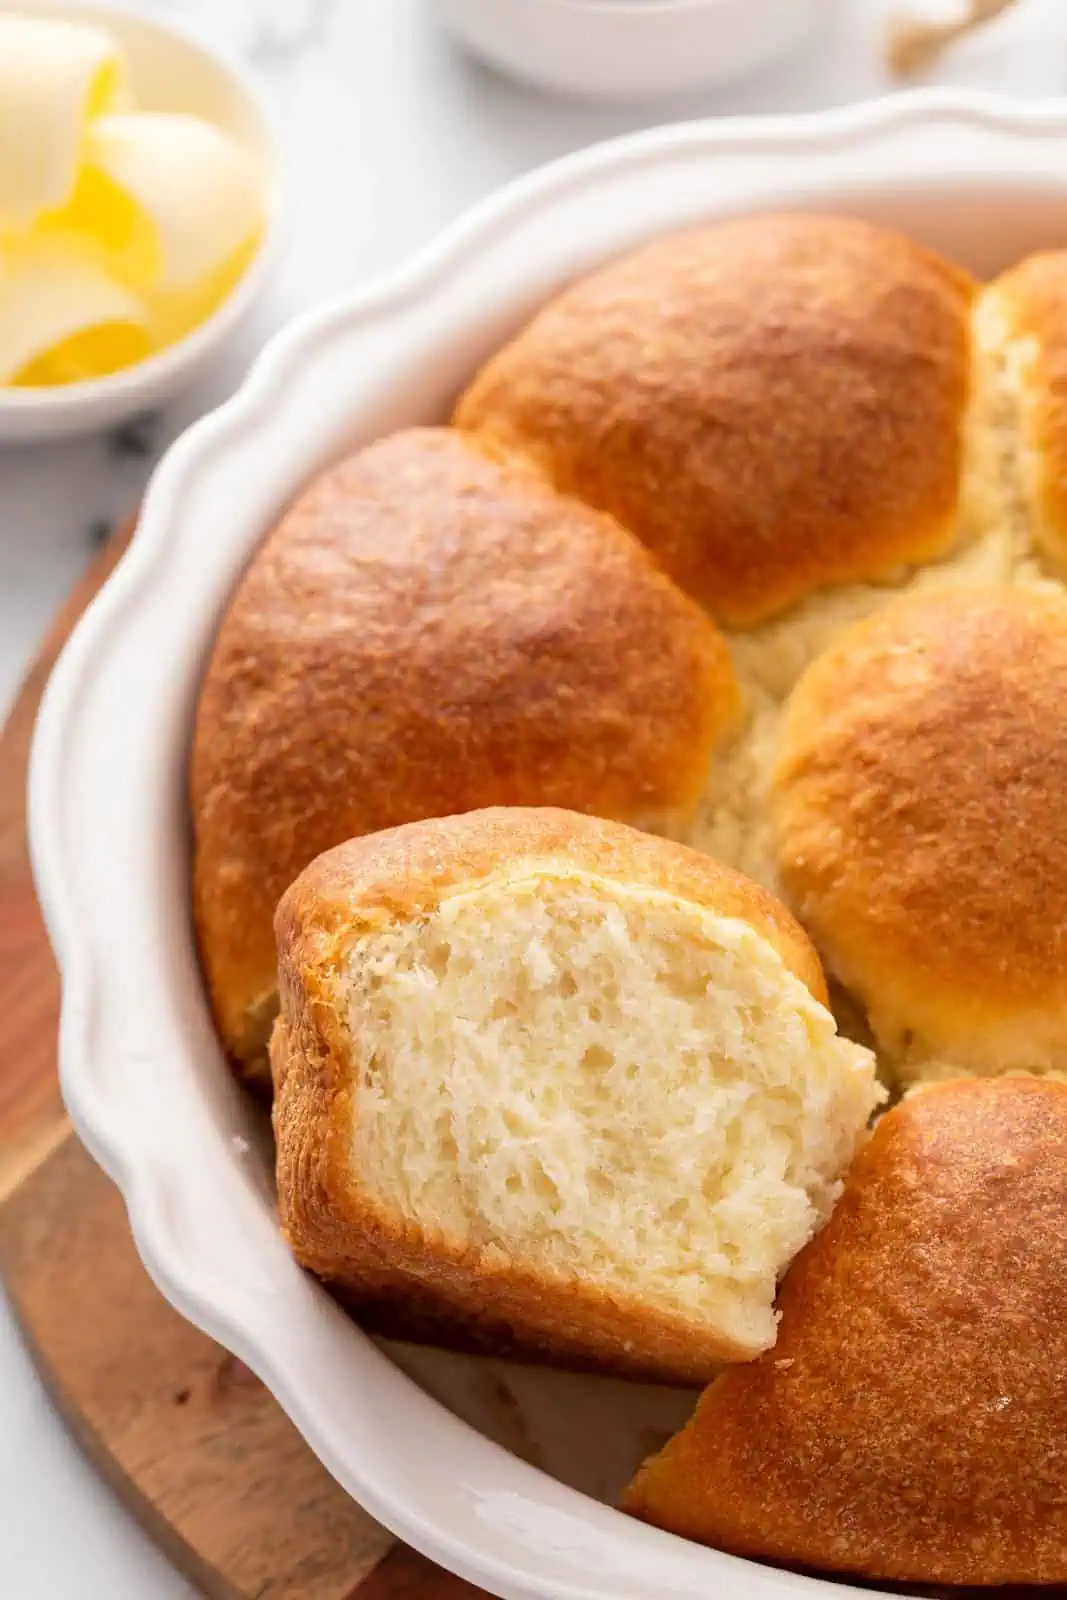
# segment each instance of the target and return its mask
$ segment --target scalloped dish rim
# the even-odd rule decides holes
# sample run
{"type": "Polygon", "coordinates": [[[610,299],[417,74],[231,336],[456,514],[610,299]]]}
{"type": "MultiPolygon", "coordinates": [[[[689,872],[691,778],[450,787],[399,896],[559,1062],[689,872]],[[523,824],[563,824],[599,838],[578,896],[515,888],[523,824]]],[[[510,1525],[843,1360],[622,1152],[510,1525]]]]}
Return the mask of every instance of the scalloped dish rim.
{"type": "Polygon", "coordinates": [[[278,1234],[246,1104],[222,1067],[201,991],[187,912],[187,831],[181,778],[199,669],[220,608],[263,528],[301,481],[343,447],[403,422],[438,417],[468,370],[555,284],[624,244],[699,217],[777,205],[847,205],[860,196],[1008,193],[1055,198],[1067,240],[1067,102],[1021,105],[989,95],[926,91],[828,113],[683,125],[628,137],[557,162],[484,201],[395,277],[306,314],[271,341],[237,394],[173,445],[149,485],[135,542],[74,631],[46,690],[32,751],[29,810],[34,876],[63,979],[59,1074],[75,1129],[123,1192],[139,1253],[159,1289],[184,1315],[240,1357],[266,1383],[325,1466],[378,1521],[454,1573],[512,1600],[691,1600],[710,1591],[765,1600],[826,1590],[828,1580],[791,1574],[699,1547],[636,1522],[552,1479],[473,1430],[405,1377],[294,1264],[278,1234]]]}

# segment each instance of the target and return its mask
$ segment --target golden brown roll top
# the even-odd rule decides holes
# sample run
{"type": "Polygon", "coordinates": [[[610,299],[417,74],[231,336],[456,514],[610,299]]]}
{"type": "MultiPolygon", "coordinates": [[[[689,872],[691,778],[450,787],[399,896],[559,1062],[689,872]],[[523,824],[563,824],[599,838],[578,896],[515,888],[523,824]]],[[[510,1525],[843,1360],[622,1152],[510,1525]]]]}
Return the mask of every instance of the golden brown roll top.
{"type": "Polygon", "coordinates": [[[445,896],[481,883],[493,873],[521,877],[525,864],[552,862],[638,889],[666,894],[747,924],[769,944],[785,967],[823,1007],[828,1004],[824,972],[808,937],[784,904],[742,874],[694,849],[601,819],[552,808],[500,807],[466,815],[425,820],[418,828],[395,828],[321,857],[295,882],[278,909],[276,921],[282,976],[326,960],[342,928],[375,927],[393,919],[420,917],[434,913],[445,896]]]}
{"type": "Polygon", "coordinates": [[[414,819],[496,804],[554,803],[655,827],[676,825],[696,803],[713,743],[734,714],[736,690],[726,647],[712,625],[611,519],[557,495],[522,467],[503,463],[450,430],[415,430],[381,441],[321,476],[301,495],[251,562],[220,629],[198,706],[192,761],[196,924],[216,1015],[226,1047],[246,1071],[261,1073],[276,989],[272,918],[280,894],[312,858],[344,839],[414,819]]]}
{"type": "Polygon", "coordinates": [[[814,215],[748,217],[665,239],[608,265],[554,299],[478,376],[457,408],[456,422],[534,461],[559,488],[613,514],[646,544],[672,576],[723,620],[742,625],[763,619],[821,586],[872,577],[942,554],[955,539],[963,425],[969,397],[971,278],[902,235],[856,220],[814,215]]]}
{"type": "Polygon", "coordinates": [[[743,1556],[898,1583],[979,1585],[1067,1583],[1067,1406],[1062,1378],[1067,1362],[1065,1216],[1067,1212],[1067,1086],[1023,1079],[945,1084],[914,1095],[886,1115],[856,1160],[828,1225],[796,1260],[779,1291],[780,1330],[776,1347],[751,1365],[731,1369],[708,1388],[691,1423],[642,1469],[627,1495],[626,1509],[653,1524],[743,1556]]]}
{"type": "Polygon", "coordinates": [[[902,601],[844,634],[809,670],[795,691],[788,711],[775,780],[774,808],[781,876],[794,906],[834,975],[863,1001],[880,1046],[905,1079],[953,1067],[984,1073],[1018,1069],[1067,1071],[1067,599],[1015,589],[946,593],[902,601]]]}

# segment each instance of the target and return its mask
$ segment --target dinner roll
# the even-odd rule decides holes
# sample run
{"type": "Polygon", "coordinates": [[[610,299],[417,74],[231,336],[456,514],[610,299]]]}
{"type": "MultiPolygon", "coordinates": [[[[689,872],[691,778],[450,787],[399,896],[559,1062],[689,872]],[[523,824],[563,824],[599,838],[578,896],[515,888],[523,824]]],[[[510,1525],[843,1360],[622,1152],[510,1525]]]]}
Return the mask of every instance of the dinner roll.
{"type": "Polygon", "coordinates": [[[536,462],[556,485],[615,515],[653,551],[669,572],[725,622],[750,625],[822,586],[875,576],[945,553],[955,539],[963,422],[969,396],[971,278],[902,235],[857,220],[815,215],[764,215],[731,220],[654,243],[603,268],[554,299],[513,342],[491,359],[458,405],[457,422],[536,462]]]}
{"type": "Polygon", "coordinates": [[[275,1007],[274,911],[280,894],[315,855],[346,838],[404,821],[497,803],[558,803],[667,830],[677,826],[697,802],[713,743],[734,715],[736,690],[726,647],[713,626],[611,519],[556,494],[523,467],[501,462],[451,430],[408,431],[380,441],[322,475],[300,496],[252,561],[221,627],[205,677],[196,720],[191,779],[195,837],[195,913],[202,957],[223,1041],[245,1073],[266,1072],[265,1047],[275,1007]]]}
{"type": "Polygon", "coordinates": [[[742,1556],[886,1581],[946,1585],[1064,1584],[1067,1580],[1067,1323],[1062,1312],[1067,1299],[1067,1086],[1010,1078],[943,1084],[913,1096],[883,1117],[848,1175],[845,1191],[828,1224],[796,1261],[781,1287],[779,1339],[773,1353],[723,1374],[707,1391],[689,1425],[640,1471],[625,1500],[626,1509],[659,1526],[742,1556]]]}
{"type": "Polygon", "coordinates": [[[845,633],[806,673],[789,703],[774,779],[774,815],[781,882],[832,971],[866,1006],[875,1037],[905,1081],[955,1068],[980,1073],[1067,1069],[1067,600],[1018,588],[936,594],[904,600],[845,633]]]}
{"type": "Polygon", "coordinates": [[[826,1213],[878,1096],[870,1053],[836,1036],[817,960],[806,936],[781,905],[738,874],[693,851],[619,825],[557,810],[510,808],[424,822],[351,841],[319,858],[284,895],[277,916],[281,1010],[272,1041],[280,1216],[295,1255],[378,1328],[624,1374],[699,1382],[722,1362],[749,1358],[775,1340],[775,1279],[826,1213]]]}
{"type": "Polygon", "coordinates": [[[1067,250],[1034,255],[1001,277],[982,294],[975,312],[977,386],[973,425],[970,431],[964,497],[966,521],[975,530],[1001,525],[1014,529],[1020,557],[1034,551],[1060,576],[1067,574],[1067,250]]]}

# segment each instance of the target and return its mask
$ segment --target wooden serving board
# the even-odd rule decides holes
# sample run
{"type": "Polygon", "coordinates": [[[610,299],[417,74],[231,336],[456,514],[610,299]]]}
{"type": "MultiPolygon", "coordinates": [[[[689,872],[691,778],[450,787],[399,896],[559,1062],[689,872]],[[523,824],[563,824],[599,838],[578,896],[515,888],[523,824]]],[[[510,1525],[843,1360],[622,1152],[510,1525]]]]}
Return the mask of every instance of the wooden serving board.
{"type": "Polygon", "coordinates": [[[116,535],[58,616],[0,737],[0,1270],[43,1379],[76,1437],[132,1512],[173,1561],[211,1600],[474,1600],[481,1592],[435,1567],[380,1528],[345,1495],[313,1456],[262,1385],[241,1364],[182,1319],[151,1285],[132,1244],[121,1197],[74,1137],[59,1099],[55,1058],[60,985],[30,878],[23,794],[35,712],[51,667],[75,621],[117,561],[131,530],[116,535]]]}

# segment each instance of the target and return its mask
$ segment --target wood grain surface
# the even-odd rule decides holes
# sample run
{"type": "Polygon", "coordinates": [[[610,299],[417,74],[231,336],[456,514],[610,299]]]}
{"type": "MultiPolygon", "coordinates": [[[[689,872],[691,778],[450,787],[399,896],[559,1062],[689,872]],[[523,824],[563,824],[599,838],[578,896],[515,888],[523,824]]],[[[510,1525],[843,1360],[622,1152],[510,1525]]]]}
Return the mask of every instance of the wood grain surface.
{"type": "Polygon", "coordinates": [[[120,556],[131,530],[120,529],[58,616],[0,737],[0,1267],[12,1304],[47,1386],[83,1447],[156,1542],[211,1600],[473,1600],[481,1593],[396,1542],[347,1497],[312,1455],[262,1385],[241,1364],[175,1313],[152,1286],[134,1250],[120,1196],[74,1138],[60,1103],[54,1063],[60,987],[31,880],[25,833],[24,783],[34,718],[49,672],[70,629],[120,556]]]}

